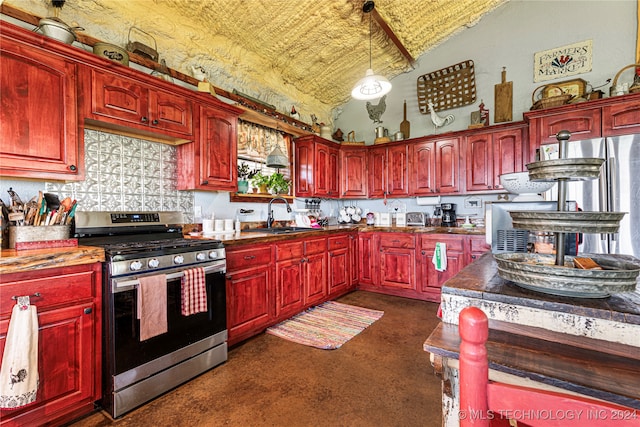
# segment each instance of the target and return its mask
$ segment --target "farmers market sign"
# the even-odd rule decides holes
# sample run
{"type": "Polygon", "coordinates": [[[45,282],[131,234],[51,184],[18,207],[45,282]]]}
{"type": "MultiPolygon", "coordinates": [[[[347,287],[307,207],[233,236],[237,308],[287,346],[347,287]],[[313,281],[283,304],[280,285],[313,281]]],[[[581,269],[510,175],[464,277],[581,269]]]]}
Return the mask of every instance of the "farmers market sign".
{"type": "Polygon", "coordinates": [[[586,73],[592,71],[592,39],[581,42],[548,50],[534,53],[534,82],[546,81],[563,77],[586,73]]]}

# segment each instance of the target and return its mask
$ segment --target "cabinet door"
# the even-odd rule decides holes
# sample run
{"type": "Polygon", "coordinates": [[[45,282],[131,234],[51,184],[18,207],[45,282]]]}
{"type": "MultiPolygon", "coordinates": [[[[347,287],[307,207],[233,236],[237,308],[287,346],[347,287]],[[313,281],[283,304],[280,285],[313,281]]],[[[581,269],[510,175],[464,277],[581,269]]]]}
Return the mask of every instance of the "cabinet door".
{"type": "Polygon", "coordinates": [[[315,151],[314,172],[316,177],[315,184],[315,196],[322,197],[338,197],[339,193],[338,166],[339,154],[338,150],[320,143],[315,143],[315,151]]]}
{"type": "Polygon", "coordinates": [[[463,267],[473,262],[485,253],[491,250],[491,248],[486,242],[485,236],[468,236],[468,256],[465,260],[463,267]]]}
{"type": "Polygon", "coordinates": [[[440,289],[444,282],[458,273],[465,264],[465,248],[466,236],[434,235],[423,235],[421,242],[421,254],[423,263],[426,268],[423,273],[427,279],[422,281],[422,292],[435,292],[439,295],[440,289]],[[445,243],[447,247],[447,269],[442,272],[436,270],[432,260],[435,248],[437,242],[445,243]]]}
{"type": "Polygon", "coordinates": [[[382,147],[371,148],[368,154],[368,197],[373,198],[381,198],[386,196],[387,179],[386,175],[387,171],[386,164],[386,148],[382,147]]]}
{"type": "Polygon", "coordinates": [[[327,294],[327,258],[325,253],[318,254],[313,254],[305,256],[304,279],[304,286],[305,298],[304,302],[305,306],[308,306],[316,304],[324,300],[327,294]]]}
{"type": "Polygon", "coordinates": [[[91,74],[92,89],[91,98],[91,112],[97,119],[101,120],[114,121],[109,119],[115,119],[115,123],[124,122],[131,124],[147,126],[150,120],[149,113],[149,92],[147,87],[131,79],[126,78],[110,73],[92,69],[91,74]]]}
{"type": "Polygon", "coordinates": [[[314,181],[314,145],[312,141],[295,141],[295,176],[294,189],[297,197],[313,197],[314,181]]]}
{"type": "MultiPolygon", "coordinates": [[[[43,312],[38,315],[39,330],[38,345],[40,349],[48,349],[39,351],[38,366],[39,383],[36,404],[40,409],[30,406],[10,411],[2,411],[3,424],[13,421],[20,425],[35,425],[41,423],[46,414],[53,414],[68,410],[69,406],[76,405],[80,401],[92,402],[94,394],[93,373],[93,356],[95,349],[93,342],[93,327],[95,319],[95,310],[92,302],[43,312]]],[[[9,323],[8,319],[0,322],[0,359],[3,353],[9,323]]]]}
{"type": "Polygon", "coordinates": [[[304,302],[303,295],[303,263],[301,258],[297,258],[281,261],[276,261],[276,268],[275,278],[276,288],[276,316],[280,319],[285,318],[302,310],[304,302]]]}
{"type": "Polygon", "coordinates": [[[354,232],[349,235],[349,252],[350,266],[349,266],[351,274],[350,281],[350,289],[354,289],[358,283],[359,275],[358,267],[359,258],[358,237],[358,233],[354,232]]]}
{"type": "Polygon", "coordinates": [[[380,275],[380,283],[381,287],[386,288],[408,290],[416,290],[416,268],[415,245],[415,238],[413,234],[388,233],[380,233],[380,247],[379,251],[380,275]]]}
{"type": "Polygon", "coordinates": [[[343,198],[367,198],[367,153],[366,149],[360,148],[356,148],[342,147],[340,152],[341,158],[341,177],[342,189],[341,194],[343,198]]]}
{"type": "Polygon", "coordinates": [[[482,134],[472,135],[466,138],[466,191],[484,191],[493,189],[493,164],[492,133],[484,133],[482,134]]]}
{"type": "Polygon", "coordinates": [[[492,146],[493,158],[493,189],[504,189],[500,184],[499,176],[503,174],[523,171],[523,136],[524,128],[513,129],[496,132],[492,134],[493,142],[492,146]]]}
{"type": "Polygon", "coordinates": [[[611,105],[603,106],[602,111],[602,136],[606,137],[632,134],[636,134],[640,133],[640,100],[633,100],[621,102],[611,105]]]}
{"type": "Polygon", "coordinates": [[[408,172],[409,146],[406,144],[402,144],[391,147],[387,149],[387,163],[386,165],[388,181],[387,188],[387,195],[391,197],[404,197],[409,195],[408,172]]]}
{"type": "Polygon", "coordinates": [[[236,118],[225,114],[214,108],[202,106],[200,116],[200,129],[199,142],[201,149],[199,159],[201,175],[200,186],[211,189],[236,191],[237,170],[236,166],[237,160],[236,118]]]}
{"type": "Polygon", "coordinates": [[[235,343],[265,328],[273,315],[273,303],[271,287],[271,267],[267,265],[259,265],[256,267],[245,270],[228,272],[226,285],[227,293],[227,318],[229,339],[230,343],[235,343]]]}
{"type": "Polygon", "coordinates": [[[189,137],[193,135],[193,102],[183,96],[155,89],[149,91],[149,122],[151,127],[171,132],[175,134],[180,134],[189,137]]]}
{"type": "Polygon", "coordinates": [[[435,141],[436,157],[436,184],[438,193],[456,193],[460,192],[459,174],[460,174],[460,161],[459,138],[453,138],[451,139],[435,141]]]}
{"type": "Polygon", "coordinates": [[[358,279],[359,284],[366,285],[372,285],[374,281],[374,270],[377,264],[375,256],[376,252],[373,246],[373,233],[358,233],[358,270],[359,274],[358,279]]]}
{"type": "Polygon", "coordinates": [[[84,150],[79,130],[77,103],[76,80],[77,65],[44,50],[28,47],[2,36],[0,46],[0,137],[2,142],[0,150],[0,175],[29,178],[72,180],[84,180],[84,150]]]}
{"type": "Polygon", "coordinates": [[[349,266],[350,262],[348,256],[348,252],[347,247],[343,249],[336,249],[329,252],[328,264],[329,270],[328,277],[329,275],[329,295],[333,297],[349,289],[350,281],[349,266]]]}
{"type": "Polygon", "coordinates": [[[410,164],[410,195],[430,195],[436,191],[435,180],[436,157],[435,152],[435,142],[425,142],[412,144],[412,154],[410,164]]]}

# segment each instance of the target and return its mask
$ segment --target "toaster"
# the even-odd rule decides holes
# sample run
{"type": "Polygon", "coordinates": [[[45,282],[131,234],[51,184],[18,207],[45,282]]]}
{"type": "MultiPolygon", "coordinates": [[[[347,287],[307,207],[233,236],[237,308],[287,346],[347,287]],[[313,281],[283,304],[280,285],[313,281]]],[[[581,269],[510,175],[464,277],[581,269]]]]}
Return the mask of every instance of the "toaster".
{"type": "Polygon", "coordinates": [[[423,227],[427,224],[428,216],[425,212],[407,212],[406,215],[406,225],[409,226],[423,226],[423,227]]]}

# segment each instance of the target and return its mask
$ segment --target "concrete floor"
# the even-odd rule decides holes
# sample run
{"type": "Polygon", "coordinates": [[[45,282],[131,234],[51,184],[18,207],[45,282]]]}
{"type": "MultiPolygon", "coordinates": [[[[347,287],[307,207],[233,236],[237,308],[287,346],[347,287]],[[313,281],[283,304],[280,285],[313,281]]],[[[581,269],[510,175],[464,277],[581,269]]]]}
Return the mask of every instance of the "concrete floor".
{"type": "Polygon", "coordinates": [[[103,412],[96,412],[72,424],[73,427],[103,426],[285,426],[401,426],[440,427],[442,422],[440,380],[434,376],[428,355],[422,349],[423,343],[440,320],[436,317],[437,304],[367,292],[357,291],[340,298],[341,302],[384,311],[383,317],[337,350],[321,350],[294,343],[269,335],[261,334],[231,349],[227,362],[114,421],[103,412]]]}

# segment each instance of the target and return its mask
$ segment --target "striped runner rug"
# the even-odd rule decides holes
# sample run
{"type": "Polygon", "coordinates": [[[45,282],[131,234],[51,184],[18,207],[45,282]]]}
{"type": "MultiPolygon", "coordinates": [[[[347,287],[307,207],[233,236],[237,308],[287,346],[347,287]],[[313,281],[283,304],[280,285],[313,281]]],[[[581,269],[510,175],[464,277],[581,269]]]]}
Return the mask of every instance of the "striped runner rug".
{"type": "Polygon", "coordinates": [[[294,342],[322,349],[337,349],[383,316],[384,312],[336,302],[329,301],[311,308],[267,329],[266,333],[294,342]]]}

